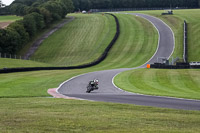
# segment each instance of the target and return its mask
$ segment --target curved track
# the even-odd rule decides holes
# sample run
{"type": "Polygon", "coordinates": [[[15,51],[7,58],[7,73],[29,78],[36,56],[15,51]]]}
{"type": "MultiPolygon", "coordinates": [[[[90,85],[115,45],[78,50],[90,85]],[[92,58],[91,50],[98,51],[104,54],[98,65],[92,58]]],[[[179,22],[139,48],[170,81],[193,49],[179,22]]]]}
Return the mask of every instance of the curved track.
{"type": "MultiPolygon", "coordinates": [[[[190,100],[173,98],[153,96],[143,95],[131,93],[122,90],[116,87],[113,83],[113,78],[119,73],[124,71],[134,69],[138,69],[136,68],[126,68],[122,69],[118,69],[101,71],[93,72],[77,76],[65,82],[58,88],[57,92],[61,94],[65,95],[69,97],[74,97],[80,99],[82,99],[98,101],[113,102],[118,103],[124,103],[140,105],[160,107],[169,108],[179,109],[192,110],[200,110],[200,101],[194,100],[190,100]],[[95,78],[99,79],[100,83],[104,83],[99,85],[99,90],[91,92],[92,93],[88,94],[85,92],[88,81],[95,78]]],[[[169,58],[173,52],[174,48],[174,35],[172,31],[164,22],[157,18],[150,16],[142,14],[132,14],[146,19],[152,23],[158,31],[159,35],[159,39],[158,46],[157,50],[153,57],[146,63],[138,68],[143,68],[149,63],[153,63],[157,61],[157,57],[164,57],[169,58]]]]}

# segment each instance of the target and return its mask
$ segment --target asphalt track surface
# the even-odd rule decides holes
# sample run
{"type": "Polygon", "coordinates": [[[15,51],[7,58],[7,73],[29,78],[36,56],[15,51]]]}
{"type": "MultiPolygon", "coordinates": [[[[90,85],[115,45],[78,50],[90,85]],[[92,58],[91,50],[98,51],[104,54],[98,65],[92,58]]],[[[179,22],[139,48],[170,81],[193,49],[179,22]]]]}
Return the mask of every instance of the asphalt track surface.
{"type": "Polygon", "coordinates": [[[180,109],[189,110],[200,110],[200,101],[198,100],[192,100],[173,98],[167,97],[153,96],[138,94],[136,94],[124,91],[116,87],[113,82],[114,77],[121,72],[129,70],[141,68],[145,68],[147,64],[156,62],[158,59],[158,57],[162,57],[169,58],[173,52],[175,43],[174,39],[174,35],[171,29],[164,22],[157,18],[148,15],[140,14],[132,14],[146,19],[152,23],[158,31],[159,35],[158,47],[156,52],[152,58],[143,65],[139,67],[135,68],[128,68],[109,70],[93,72],[77,76],[72,78],[60,85],[60,86],[57,90],[57,92],[66,96],[75,98],[80,99],[95,101],[100,101],[118,103],[122,103],[139,105],[159,107],[166,108],[180,109]],[[94,91],[90,93],[86,93],[86,87],[89,81],[94,79],[99,79],[99,89],[94,91]]]}

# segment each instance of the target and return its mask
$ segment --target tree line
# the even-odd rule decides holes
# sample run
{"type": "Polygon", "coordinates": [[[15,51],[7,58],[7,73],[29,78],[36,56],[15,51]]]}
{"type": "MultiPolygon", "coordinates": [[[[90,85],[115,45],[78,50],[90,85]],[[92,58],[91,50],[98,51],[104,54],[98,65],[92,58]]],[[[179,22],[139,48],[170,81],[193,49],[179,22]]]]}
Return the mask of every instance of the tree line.
{"type": "Polygon", "coordinates": [[[200,6],[200,0],[72,0],[74,4],[75,10],[77,11],[81,10],[98,9],[104,9],[121,8],[163,8],[178,7],[195,8],[199,8],[200,6]]]}
{"type": "Polygon", "coordinates": [[[69,13],[74,11],[78,11],[94,9],[100,9],[123,8],[164,8],[175,7],[200,8],[200,0],[16,0],[9,6],[4,8],[0,8],[0,13],[10,14],[14,14],[19,16],[23,16],[23,19],[15,22],[11,24],[5,29],[0,29],[0,53],[15,54],[19,50],[39,32],[43,29],[47,27],[52,23],[65,17],[69,13]]]}
{"type": "Polygon", "coordinates": [[[11,24],[5,29],[0,29],[0,53],[3,53],[14,54],[19,50],[39,32],[43,29],[47,27],[52,23],[65,17],[68,13],[72,12],[74,8],[71,0],[15,0],[9,7],[9,11],[13,14],[15,14],[19,16],[23,16],[23,20],[19,20],[11,24]]]}

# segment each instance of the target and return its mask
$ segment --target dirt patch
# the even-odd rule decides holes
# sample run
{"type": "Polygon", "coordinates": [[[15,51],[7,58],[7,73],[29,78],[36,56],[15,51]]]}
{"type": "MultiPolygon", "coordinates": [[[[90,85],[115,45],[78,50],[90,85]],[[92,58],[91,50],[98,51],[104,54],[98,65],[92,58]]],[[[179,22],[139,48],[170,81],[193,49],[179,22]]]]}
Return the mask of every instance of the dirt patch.
{"type": "Polygon", "coordinates": [[[13,22],[0,22],[0,28],[5,28],[10,24],[13,22]]]}

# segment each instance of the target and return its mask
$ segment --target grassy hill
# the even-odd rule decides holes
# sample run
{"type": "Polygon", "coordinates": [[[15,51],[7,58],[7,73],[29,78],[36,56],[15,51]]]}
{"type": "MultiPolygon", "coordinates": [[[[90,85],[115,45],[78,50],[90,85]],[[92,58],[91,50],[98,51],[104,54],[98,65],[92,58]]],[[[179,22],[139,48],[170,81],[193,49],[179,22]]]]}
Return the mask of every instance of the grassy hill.
{"type": "Polygon", "coordinates": [[[49,38],[44,41],[40,47],[36,52],[32,58],[35,58],[40,61],[54,65],[63,66],[78,65],[90,62],[98,58],[111,41],[115,34],[116,30],[116,25],[113,17],[109,15],[93,14],[73,14],[74,17],[75,15],[75,20],[72,22],[68,24],[61,29],[59,30],[49,38]]]}
{"type": "MultiPolygon", "coordinates": [[[[115,82],[120,88],[133,92],[145,94],[155,95],[170,96],[175,97],[195,99],[199,99],[200,94],[199,87],[199,80],[200,70],[147,70],[143,69],[138,71],[132,70],[134,71],[125,72],[121,74],[116,77],[115,82]]],[[[188,40],[189,50],[188,48],[189,61],[199,61],[200,47],[199,35],[198,33],[200,29],[199,27],[200,17],[199,9],[192,10],[175,10],[173,15],[161,15],[162,11],[143,11],[139,13],[144,13],[152,15],[158,17],[170,25],[175,34],[176,40],[176,47],[173,56],[176,57],[182,57],[183,53],[183,22],[185,19],[188,23],[188,40]]]]}

